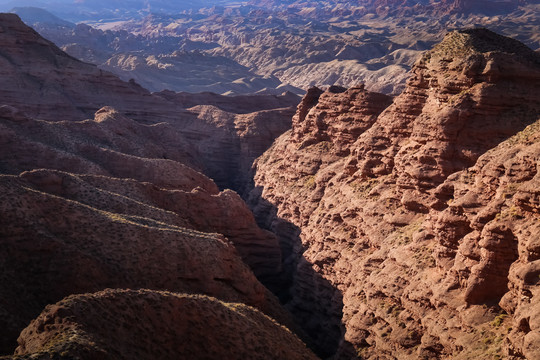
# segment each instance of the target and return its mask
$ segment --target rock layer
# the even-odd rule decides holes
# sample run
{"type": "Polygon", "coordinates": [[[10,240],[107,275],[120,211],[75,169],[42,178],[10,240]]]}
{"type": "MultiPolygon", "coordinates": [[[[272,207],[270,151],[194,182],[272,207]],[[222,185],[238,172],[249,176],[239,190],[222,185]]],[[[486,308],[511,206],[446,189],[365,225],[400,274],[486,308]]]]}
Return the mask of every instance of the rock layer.
{"type": "Polygon", "coordinates": [[[349,358],[354,356],[403,359],[487,356],[505,351],[510,358],[535,358],[537,349],[534,343],[538,333],[528,321],[535,302],[534,241],[538,219],[534,209],[534,192],[520,193],[524,200],[512,200],[517,189],[532,189],[538,161],[538,151],[532,139],[527,146],[513,147],[512,134],[537,134],[537,126],[523,128],[539,119],[540,61],[537,54],[515,41],[481,29],[449,33],[443,42],[427,53],[416,63],[404,92],[387,108],[380,95],[366,94],[360,110],[351,112],[349,93],[337,89],[332,93],[309,92],[299,107],[291,132],[285,133],[256,163],[255,188],[251,194],[250,203],[260,224],[272,229],[279,235],[286,261],[283,268],[292,272],[287,306],[323,347],[320,354],[349,358]],[[324,110],[326,101],[333,98],[333,104],[342,104],[346,114],[355,113],[363,114],[354,124],[361,124],[354,142],[335,129],[346,128],[341,115],[324,110]],[[495,218],[499,210],[521,213],[522,223],[487,223],[495,218]],[[512,191],[504,201],[494,199],[502,175],[509,172],[512,191]],[[486,151],[503,142],[496,155],[486,151]],[[520,291],[525,291],[528,299],[520,300],[520,291]],[[516,303],[524,304],[522,310],[515,310],[516,303]]]}

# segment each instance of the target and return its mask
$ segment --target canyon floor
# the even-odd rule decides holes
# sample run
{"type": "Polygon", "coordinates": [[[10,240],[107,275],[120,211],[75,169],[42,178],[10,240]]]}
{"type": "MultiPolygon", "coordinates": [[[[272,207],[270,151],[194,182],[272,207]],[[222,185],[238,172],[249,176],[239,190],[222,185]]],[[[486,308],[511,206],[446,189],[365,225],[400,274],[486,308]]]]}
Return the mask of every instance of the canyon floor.
{"type": "Polygon", "coordinates": [[[78,25],[33,8],[17,9],[22,18],[34,16],[35,31],[13,13],[0,15],[0,359],[495,359],[540,359],[540,55],[538,50],[538,5],[533,2],[495,2],[487,15],[478,10],[486,1],[368,1],[358,6],[328,2],[265,1],[180,12],[159,1],[148,2],[164,11],[160,15],[126,11],[130,17],[78,25]],[[456,26],[489,25],[503,35],[481,27],[446,31],[451,23],[456,26]]]}

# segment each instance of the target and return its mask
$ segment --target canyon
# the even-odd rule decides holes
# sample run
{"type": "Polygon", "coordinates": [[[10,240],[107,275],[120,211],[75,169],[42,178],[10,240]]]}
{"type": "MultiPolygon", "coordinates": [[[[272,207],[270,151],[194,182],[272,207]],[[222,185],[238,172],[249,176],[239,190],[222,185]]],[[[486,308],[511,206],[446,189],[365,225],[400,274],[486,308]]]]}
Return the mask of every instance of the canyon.
{"type": "Polygon", "coordinates": [[[35,32],[15,14],[0,14],[0,256],[0,359],[252,358],[257,359],[535,359],[540,357],[540,252],[538,239],[540,232],[540,55],[535,49],[537,23],[507,30],[521,34],[533,48],[484,28],[449,31],[441,38],[443,26],[484,21],[505,28],[506,21],[525,22],[536,17],[534,2],[497,2],[489,14],[475,15],[485,2],[375,1],[346,2],[264,1],[254,5],[207,8],[174,16],[163,14],[126,19],[115,29],[99,29],[52,18],[35,32]],[[157,84],[186,65],[183,56],[199,66],[197,76],[226,59],[259,80],[237,82],[229,67],[215,72],[227,76],[213,92],[188,93],[179,89],[145,88],[150,81],[157,84]],[[135,80],[103,65],[112,56],[126,64],[142,64],[110,46],[146,46],[157,72],[142,71],[135,80]],[[414,44],[396,46],[398,37],[411,38],[398,19],[418,10],[446,18],[435,31],[424,22],[414,44]],[[402,61],[397,74],[370,77],[359,67],[378,68],[365,54],[372,50],[392,63],[402,61]],[[324,81],[325,69],[334,57],[344,78],[324,81]],[[160,46],[178,47],[182,37],[184,53],[154,55],[160,46]],[[276,26],[290,21],[296,31],[276,33],[276,26]],[[281,56],[274,43],[288,44],[287,55],[281,56]],[[339,21],[342,37],[327,34],[339,21]],[[353,45],[360,31],[370,41],[353,45]],[[341,66],[353,60],[349,79],[341,66]],[[212,43],[218,44],[203,51],[189,50],[212,43]],[[366,22],[352,29],[353,17],[366,22]],[[380,53],[372,46],[387,41],[380,53]],[[160,67],[172,57],[179,63],[160,67]],[[241,20],[246,27],[231,34],[241,20]],[[206,34],[195,28],[213,26],[206,34]],[[253,62],[258,74],[244,65],[253,62]],[[41,36],[49,30],[52,42],[41,36]],[[375,25],[385,20],[385,31],[375,25]]]}
{"type": "MultiPolygon", "coordinates": [[[[228,302],[249,304],[294,329],[295,325],[275,297],[256,278],[270,281],[280,269],[280,252],[275,235],[258,227],[249,209],[236,193],[227,189],[221,190],[203,171],[218,175],[231,167],[240,169],[262,153],[262,147],[287,128],[297,100],[294,96],[255,96],[243,99],[243,106],[230,113],[233,99],[211,94],[153,94],[133,83],[125,83],[111,74],[68,56],[27,26],[16,15],[4,14],[0,17],[2,29],[0,33],[2,68],[2,99],[10,105],[0,105],[0,162],[2,189],[2,259],[1,352],[12,352],[20,331],[48,305],[72,294],[93,292],[109,288],[143,288],[210,295],[228,302]]],[[[224,176],[222,186],[233,180],[224,176]]]]}

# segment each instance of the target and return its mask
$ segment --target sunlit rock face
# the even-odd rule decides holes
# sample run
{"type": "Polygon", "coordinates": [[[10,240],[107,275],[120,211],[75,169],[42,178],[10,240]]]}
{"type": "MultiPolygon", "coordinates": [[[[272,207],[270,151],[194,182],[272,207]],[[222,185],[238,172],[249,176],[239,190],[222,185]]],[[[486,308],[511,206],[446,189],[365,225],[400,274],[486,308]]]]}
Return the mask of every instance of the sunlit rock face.
{"type": "Polygon", "coordinates": [[[255,187],[251,194],[250,204],[260,224],[274,230],[279,236],[290,274],[286,281],[290,289],[282,296],[293,313],[322,346],[322,354],[338,353],[338,357],[349,358],[354,355],[404,359],[443,357],[464,358],[503,353],[510,358],[535,358],[539,348],[535,344],[539,329],[531,312],[537,302],[536,240],[538,216],[535,206],[537,169],[540,153],[538,147],[540,64],[538,55],[517,41],[481,29],[450,32],[440,44],[420,58],[412,70],[405,91],[388,106],[389,99],[362,89],[310,90],[298,108],[291,131],[286,133],[255,163],[255,187]],[[340,129],[355,129],[354,137],[340,129]]]}

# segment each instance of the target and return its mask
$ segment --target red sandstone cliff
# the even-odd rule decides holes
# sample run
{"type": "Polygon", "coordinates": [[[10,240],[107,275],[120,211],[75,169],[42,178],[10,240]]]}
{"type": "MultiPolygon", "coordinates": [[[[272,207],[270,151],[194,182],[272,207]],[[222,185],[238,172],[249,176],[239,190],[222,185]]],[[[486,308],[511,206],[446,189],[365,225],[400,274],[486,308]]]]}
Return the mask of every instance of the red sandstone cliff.
{"type": "Polygon", "coordinates": [[[251,194],[251,204],[259,223],[272,229],[279,235],[286,259],[283,266],[293,273],[286,281],[290,290],[281,296],[298,319],[321,346],[320,354],[349,358],[355,356],[391,359],[445,358],[466,359],[478,356],[489,358],[503,353],[509,358],[536,359],[540,350],[537,339],[540,333],[537,318],[538,277],[536,268],[538,227],[536,174],[540,153],[536,144],[540,106],[540,63],[539,56],[516,41],[480,29],[452,33],[416,63],[405,91],[386,109],[387,101],[380,95],[357,89],[337,93],[311,90],[299,106],[291,131],[284,134],[256,163],[255,188],[251,194]],[[338,129],[348,129],[351,118],[357,133],[353,138],[338,129]]]}
{"type": "MultiPolygon", "coordinates": [[[[332,86],[326,93],[313,88],[297,109],[292,130],[283,135],[256,163],[255,188],[249,197],[258,222],[277,232],[284,257],[282,277],[271,284],[287,287],[277,293],[318,344],[320,353],[344,358],[361,357],[411,359],[493,357],[502,353],[511,359],[539,357],[538,282],[538,134],[540,73],[538,55],[516,42],[483,30],[454,32],[417,62],[405,92],[394,100],[358,87],[347,90],[332,86]]],[[[246,183],[230,175],[245,168],[286,126],[287,109],[271,108],[265,112],[234,112],[219,100],[206,99],[213,104],[183,109],[195,100],[168,93],[154,95],[66,56],[11,16],[0,16],[5,64],[3,98],[8,106],[0,107],[0,238],[2,242],[0,307],[2,351],[13,350],[15,337],[45,306],[73,293],[99,291],[106,287],[147,288],[206,294],[251,305],[285,324],[291,324],[286,314],[241,259],[247,262],[259,277],[272,278],[279,269],[279,251],[275,236],[258,228],[245,205],[233,191],[221,191],[198,168],[219,179],[221,185],[246,183]],[[32,57],[38,57],[40,68],[32,69],[32,57]],[[227,156],[242,156],[240,161],[228,161],[227,156]]],[[[96,336],[106,344],[110,334],[96,330],[94,319],[68,307],[110,295],[120,303],[132,306],[131,296],[160,309],[148,320],[153,324],[171,306],[167,301],[153,301],[160,297],[179,299],[184,295],[145,292],[127,295],[117,292],[71,298],[57,306],[81,320],[75,326],[64,314],[46,312],[22,335],[20,352],[40,352],[55,333],[40,330],[47,321],[66,324],[66,335],[79,326],[90,326],[81,341],[96,336]]],[[[269,335],[263,330],[257,340],[269,335]]]]}

